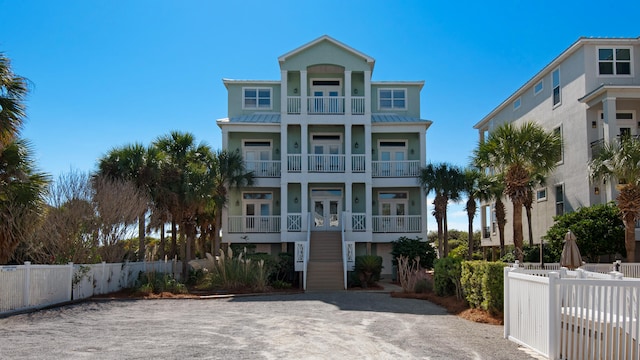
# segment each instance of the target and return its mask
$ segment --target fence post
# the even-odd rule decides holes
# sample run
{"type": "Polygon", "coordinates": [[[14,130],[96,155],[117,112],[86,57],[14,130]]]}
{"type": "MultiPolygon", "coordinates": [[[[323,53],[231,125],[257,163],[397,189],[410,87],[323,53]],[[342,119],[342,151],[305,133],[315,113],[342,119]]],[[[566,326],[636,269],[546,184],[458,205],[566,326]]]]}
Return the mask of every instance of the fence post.
{"type": "Polygon", "coordinates": [[[510,331],[510,311],[509,313],[510,305],[510,301],[509,290],[510,292],[509,283],[509,273],[512,269],[508,266],[503,269],[504,273],[503,278],[503,297],[504,295],[503,303],[504,325],[504,338],[507,339],[509,335],[510,331]]]}
{"type": "Polygon", "coordinates": [[[549,297],[548,302],[548,324],[549,330],[548,328],[549,359],[553,360],[557,359],[559,344],[559,326],[558,322],[560,306],[558,296],[558,291],[557,287],[559,283],[560,275],[558,272],[549,272],[549,289],[548,293],[549,297]]]}
{"type": "Polygon", "coordinates": [[[70,269],[69,272],[69,281],[66,283],[68,283],[70,288],[68,291],[69,297],[70,295],[70,300],[73,300],[73,287],[74,269],[73,262],[68,262],[68,265],[70,269]]]}
{"type": "Polygon", "coordinates": [[[108,292],[109,291],[105,290],[105,286],[106,268],[106,261],[102,261],[102,270],[101,289],[101,294],[104,294],[108,292]]]}
{"type": "Polygon", "coordinates": [[[24,263],[25,269],[24,273],[25,275],[24,282],[23,295],[24,307],[28,307],[30,303],[30,268],[31,262],[29,261],[25,261],[24,263]]]}

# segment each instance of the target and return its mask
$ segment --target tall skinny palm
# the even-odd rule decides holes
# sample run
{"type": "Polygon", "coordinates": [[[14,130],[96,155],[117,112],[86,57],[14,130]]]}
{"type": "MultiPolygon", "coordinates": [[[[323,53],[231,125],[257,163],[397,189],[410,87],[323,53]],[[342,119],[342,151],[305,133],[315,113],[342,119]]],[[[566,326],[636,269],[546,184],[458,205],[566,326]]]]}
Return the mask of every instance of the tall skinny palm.
{"type": "Polygon", "coordinates": [[[474,168],[466,168],[463,173],[463,180],[461,184],[461,191],[467,195],[467,200],[465,208],[468,219],[468,260],[472,260],[474,250],[473,239],[473,222],[477,209],[476,198],[479,192],[478,181],[480,177],[480,174],[478,170],[474,168]]]}
{"type": "Polygon", "coordinates": [[[440,257],[446,257],[449,251],[448,244],[447,208],[449,200],[458,201],[460,197],[461,182],[462,176],[461,170],[457,167],[446,163],[434,164],[430,163],[425,167],[421,169],[418,181],[426,190],[427,195],[432,191],[435,193],[433,214],[436,219],[438,230],[438,249],[440,257]]]}
{"type": "Polygon", "coordinates": [[[490,133],[487,140],[479,145],[474,152],[474,162],[476,166],[494,169],[495,173],[501,175],[505,183],[505,193],[511,200],[513,204],[513,239],[517,257],[521,262],[523,259],[523,238],[522,211],[530,186],[531,180],[539,176],[544,176],[554,170],[561,155],[562,145],[560,136],[554,132],[547,132],[539,125],[532,123],[525,123],[518,127],[510,123],[501,125],[490,133]]]}
{"type": "Polygon", "coordinates": [[[478,190],[477,194],[478,200],[486,202],[494,202],[494,209],[496,221],[498,229],[500,252],[501,257],[505,255],[505,235],[504,230],[507,222],[505,206],[502,200],[502,198],[504,191],[504,185],[503,181],[494,176],[483,174],[478,180],[478,190]]]}
{"type": "Polygon", "coordinates": [[[615,143],[605,144],[601,152],[589,163],[590,175],[593,180],[600,180],[607,179],[614,180],[619,184],[619,192],[616,199],[620,210],[625,229],[625,243],[627,254],[627,261],[631,262],[635,262],[635,223],[640,217],[640,142],[638,139],[626,136],[621,138],[619,143],[615,143]]]}
{"type": "Polygon", "coordinates": [[[241,154],[224,150],[215,153],[214,158],[214,181],[215,185],[213,198],[215,206],[216,230],[214,232],[214,254],[218,254],[220,247],[220,230],[222,223],[222,211],[228,201],[229,189],[238,189],[249,186],[253,186],[255,179],[254,172],[247,171],[241,154]]]}

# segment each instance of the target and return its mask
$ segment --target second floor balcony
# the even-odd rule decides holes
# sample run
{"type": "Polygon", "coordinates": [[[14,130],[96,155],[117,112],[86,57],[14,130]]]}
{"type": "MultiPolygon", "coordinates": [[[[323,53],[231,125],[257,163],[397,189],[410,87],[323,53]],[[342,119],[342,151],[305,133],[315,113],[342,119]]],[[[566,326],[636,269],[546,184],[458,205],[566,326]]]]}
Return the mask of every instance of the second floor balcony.
{"type": "Polygon", "coordinates": [[[303,114],[306,109],[306,114],[319,115],[342,115],[346,114],[363,115],[365,112],[365,97],[351,97],[350,106],[345,107],[346,97],[344,96],[309,96],[304,99],[299,96],[287,97],[287,114],[303,114]],[[307,105],[305,110],[302,105],[307,105]]]}

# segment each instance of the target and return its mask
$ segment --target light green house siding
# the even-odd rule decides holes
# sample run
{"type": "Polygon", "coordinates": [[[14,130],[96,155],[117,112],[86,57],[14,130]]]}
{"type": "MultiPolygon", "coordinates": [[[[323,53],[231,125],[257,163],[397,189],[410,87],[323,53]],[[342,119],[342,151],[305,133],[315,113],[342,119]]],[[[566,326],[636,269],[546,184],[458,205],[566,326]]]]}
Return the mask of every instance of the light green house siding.
{"type": "Polygon", "coordinates": [[[412,84],[399,84],[395,83],[391,84],[379,84],[372,84],[371,97],[372,99],[371,104],[373,113],[391,113],[418,118],[420,117],[420,87],[412,84]],[[406,110],[392,109],[379,109],[379,89],[406,89],[406,110]]]}
{"type": "Polygon", "coordinates": [[[323,64],[338,64],[347,70],[354,71],[367,71],[371,70],[369,65],[365,59],[350,52],[345,49],[327,41],[323,41],[307,49],[303,52],[298,53],[288,57],[286,62],[281,65],[281,70],[306,70],[308,66],[323,64]]]}
{"type": "Polygon", "coordinates": [[[280,112],[281,108],[280,104],[281,88],[280,84],[255,82],[257,83],[241,82],[243,83],[231,83],[227,84],[228,94],[228,117],[233,117],[250,114],[258,112],[272,112],[276,113],[280,112]],[[271,109],[243,109],[243,88],[271,88],[271,109]]]}

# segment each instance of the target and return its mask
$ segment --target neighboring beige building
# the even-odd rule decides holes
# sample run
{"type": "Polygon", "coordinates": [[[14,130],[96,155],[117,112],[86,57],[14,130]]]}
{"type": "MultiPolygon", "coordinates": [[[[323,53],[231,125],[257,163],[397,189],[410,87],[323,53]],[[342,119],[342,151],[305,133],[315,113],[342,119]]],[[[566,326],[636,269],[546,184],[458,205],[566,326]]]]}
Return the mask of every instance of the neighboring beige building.
{"type": "MultiPolygon", "coordinates": [[[[559,131],[563,140],[563,154],[556,170],[547,178],[546,186],[537,188],[534,197],[532,228],[535,243],[539,243],[541,238],[552,224],[555,215],[576,210],[581,207],[613,201],[617,194],[613,183],[593,183],[589,181],[587,164],[603,143],[616,141],[620,134],[640,135],[640,74],[640,38],[580,38],[473,127],[479,131],[480,141],[484,140],[490,131],[501,124],[509,122],[520,124],[528,121],[537,123],[549,131],[559,131]]],[[[482,246],[499,246],[499,241],[496,222],[492,204],[482,203],[481,208],[482,246]]],[[[504,199],[507,209],[507,224],[505,228],[505,239],[507,244],[513,244],[510,200],[504,199]]],[[[526,215],[523,211],[525,245],[528,241],[526,215]]],[[[640,232],[636,229],[638,240],[640,232]]]]}

